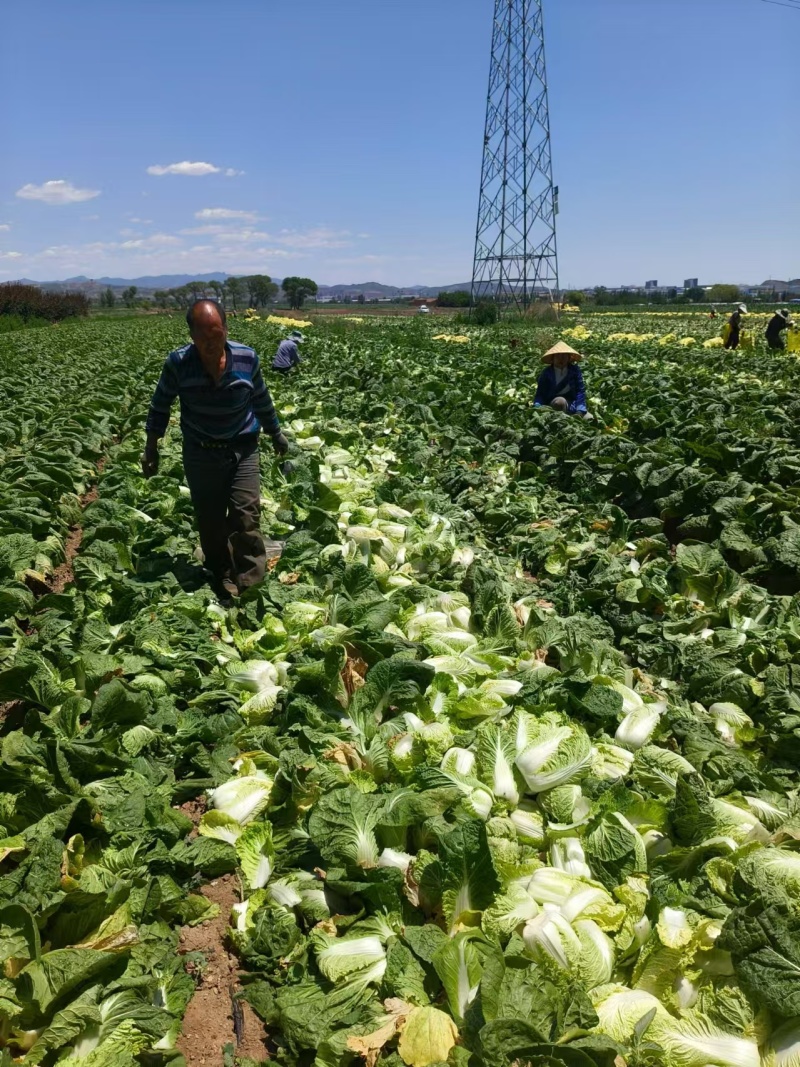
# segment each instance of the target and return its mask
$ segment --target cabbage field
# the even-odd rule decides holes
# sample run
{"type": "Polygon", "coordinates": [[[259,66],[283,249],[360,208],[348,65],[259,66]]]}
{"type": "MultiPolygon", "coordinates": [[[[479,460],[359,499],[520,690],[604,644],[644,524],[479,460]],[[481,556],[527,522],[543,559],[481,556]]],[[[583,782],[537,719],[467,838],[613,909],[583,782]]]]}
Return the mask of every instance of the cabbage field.
{"type": "MultiPolygon", "coordinates": [[[[606,315],[548,325],[447,326],[421,319],[320,322],[308,327],[300,373],[270,383],[291,447],[289,472],[263,449],[264,532],[286,542],[265,583],[226,609],[204,584],[174,419],[159,475],[145,482],[138,467],[146,408],[166,351],[186,341],[183,321],[164,317],[82,322],[0,338],[0,745],[0,1064],[88,1067],[278,1064],[301,1067],[795,1067],[800,1061],[800,370],[797,354],[720,350],[716,324],[699,315],[606,315]],[[540,353],[562,336],[583,352],[591,421],[532,409],[540,353]],[[192,1045],[192,1006],[203,993],[225,1005],[231,1029],[192,1045]],[[211,964],[194,937],[217,924],[234,962],[229,984],[210,983],[211,964]],[[236,1045],[256,1027],[264,1055],[236,1045]],[[231,886],[232,906],[218,902],[220,886],[231,886]]],[[[279,322],[232,322],[232,336],[269,358],[282,334],[279,322]]]]}

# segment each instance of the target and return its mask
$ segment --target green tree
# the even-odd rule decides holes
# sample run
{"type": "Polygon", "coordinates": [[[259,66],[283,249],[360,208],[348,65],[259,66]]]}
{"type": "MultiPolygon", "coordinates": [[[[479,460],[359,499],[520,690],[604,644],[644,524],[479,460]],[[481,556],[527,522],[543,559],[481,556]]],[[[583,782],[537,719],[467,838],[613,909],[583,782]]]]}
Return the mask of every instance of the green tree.
{"type": "Polygon", "coordinates": [[[451,307],[468,308],[471,303],[471,293],[466,290],[459,290],[457,291],[444,291],[439,293],[437,299],[438,306],[443,307],[451,307]]]}
{"type": "Polygon", "coordinates": [[[152,300],[154,305],[159,308],[164,309],[169,306],[170,294],[169,290],[155,290],[152,296],[152,300]]]}
{"type": "Polygon", "coordinates": [[[492,300],[483,300],[478,302],[473,310],[472,315],[474,323],[480,326],[491,325],[497,322],[499,318],[499,309],[497,303],[492,300]]]}
{"type": "Polygon", "coordinates": [[[317,283],[308,278],[296,277],[292,276],[283,280],[282,287],[292,309],[298,309],[302,307],[304,302],[307,297],[315,295],[318,291],[317,283]]]}
{"type": "Polygon", "coordinates": [[[366,300],[365,296],[363,293],[359,293],[357,299],[357,303],[360,304],[365,304],[366,300]]]}
{"type": "Polygon", "coordinates": [[[563,297],[563,303],[572,306],[581,307],[587,300],[586,294],[582,291],[578,290],[572,290],[565,293],[563,297]]]}
{"type": "Polygon", "coordinates": [[[246,289],[243,278],[229,277],[225,283],[225,289],[232,308],[234,310],[238,310],[238,306],[243,302],[246,289]]]}
{"type": "Polygon", "coordinates": [[[684,294],[688,301],[694,303],[706,302],[707,297],[705,290],[701,287],[698,286],[687,289],[684,294]]]}
{"type": "Polygon", "coordinates": [[[262,307],[274,299],[278,291],[278,286],[271,279],[269,275],[253,275],[243,279],[247,286],[251,306],[256,308],[262,307]]]}
{"type": "Polygon", "coordinates": [[[138,290],[138,286],[132,285],[124,290],[121,296],[122,301],[127,308],[133,308],[136,303],[136,297],[138,290]]]}
{"type": "Polygon", "coordinates": [[[116,301],[115,294],[110,286],[101,294],[100,301],[101,306],[108,308],[114,308],[116,301]]]}
{"type": "Polygon", "coordinates": [[[212,291],[215,300],[222,302],[223,298],[223,284],[216,280],[210,280],[207,284],[207,289],[212,291]]]}
{"type": "Polygon", "coordinates": [[[717,284],[712,286],[707,298],[710,302],[733,303],[740,301],[742,296],[738,286],[731,284],[717,284]]]}

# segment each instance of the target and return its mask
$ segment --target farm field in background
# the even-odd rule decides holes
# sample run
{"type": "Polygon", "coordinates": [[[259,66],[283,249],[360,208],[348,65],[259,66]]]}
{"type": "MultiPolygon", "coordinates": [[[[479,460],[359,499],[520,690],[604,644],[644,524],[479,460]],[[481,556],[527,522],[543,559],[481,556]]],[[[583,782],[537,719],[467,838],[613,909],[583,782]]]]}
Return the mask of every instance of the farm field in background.
{"type": "MultiPolygon", "coordinates": [[[[147,405],[166,351],[186,342],[180,317],[102,318],[0,335],[0,745],[0,1064],[115,1067],[276,1062],[291,1067],[508,1067],[512,1063],[576,1067],[790,1067],[800,1035],[800,355],[768,353],[761,340],[767,315],[749,317],[753,349],[722,351],[720,317],[669,311],[564,316],[558,325],[510,323],[484,328],[421,318],[377,318],[355,305],[347,317],[312,314],[300,374],[269,383],[291,445],[289,475],[263,450],[264,532],[287,543],[264,584],[224,610],[204,583],[174,416],[159,475],[145,482],[138,469],[147,405]],[[583,352],[591,421],[532,409],[541,353],[561,337],[583,352]]],[[[278,322],[231,320],[231,337],[257,348],[266,366],[283,333],[278,322]]]]}

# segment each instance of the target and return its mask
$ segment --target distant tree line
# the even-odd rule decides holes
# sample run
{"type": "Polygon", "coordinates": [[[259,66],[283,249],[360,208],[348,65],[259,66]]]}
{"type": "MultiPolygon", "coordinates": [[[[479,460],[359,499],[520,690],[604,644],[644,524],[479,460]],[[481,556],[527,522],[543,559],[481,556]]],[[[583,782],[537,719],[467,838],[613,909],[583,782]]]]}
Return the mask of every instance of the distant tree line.
{"type": "Polygon", "coordinates": [[[456,290],[458,291],[440,292],[437,298],[437,303],[438,307],[467,308],[471,306],[471,292],[464,290],[456,290]]]}
{"type": "Polygon", "coordinates": [[[45,291],[36,286],[12,282],[0,284],[0,315],[14,315],[26,322],[33,319],[41,319],[50,322],[57,322],[68,318],[88,315],[90,303],[88,298],[83,293],[58,293],[45,291]]]}
{"type": "Polygon", "coordinates": [[[126,307],[130,309],[152,307],[166,310],[187,308],[198,299],[208,298],[220,301],[229,309],[234,311],[249,307],[262,308],[277,300],[281,287],[285,298],[293,309],[302,307],[306,299],[317,294],[318,284],[309,278],[293,277],[285,278],[280,288],[268,275],[256,274],[251,276],[232,277],[223,282],[215,281],[192,281],[182,286],[169,289],[155,290],[149,299],[140,293],[137,286],[131,285],[118,295],[109,285],[99,296],[99,305],[104,308],[126,307]]]}
{"type": "MultiPolygon", "coordinates": [[[[744,299],[739,287],[733,284],[715,284],[708,289],[698,286],[687,289],[679,294],[677,288],[670,288],[663,292],[656,292],[642,289],[621,291],[611,291],[603,287],[595,288],[593,296],[580,290],[566,292],[564,296],[564,303],[580,306],[590,303],[600,306],[614,306],[637,305],[645,302],[656,305],[663,304],[674,304],[681,305],[711,303],[735,303],[744,299]]],[[[780,299],[781,294],[776,293],[769,297],[765,295],[760,298],[768,301],[780,299]]]]}

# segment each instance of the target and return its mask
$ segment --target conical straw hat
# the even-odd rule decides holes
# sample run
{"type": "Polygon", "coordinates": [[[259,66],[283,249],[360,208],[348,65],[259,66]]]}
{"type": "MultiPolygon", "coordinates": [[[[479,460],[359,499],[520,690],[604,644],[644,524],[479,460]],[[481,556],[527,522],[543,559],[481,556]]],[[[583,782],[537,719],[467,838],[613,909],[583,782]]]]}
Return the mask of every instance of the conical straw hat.
{"type": "Polygon", "coordinates": [[[580,362],[583,358],[583,356],[563,341],[560,341],[545,353],[542,358],[543,363],[551,364],[554,355],[559,354],[567,354],[571,356],[571,362],[580,362]]]}

